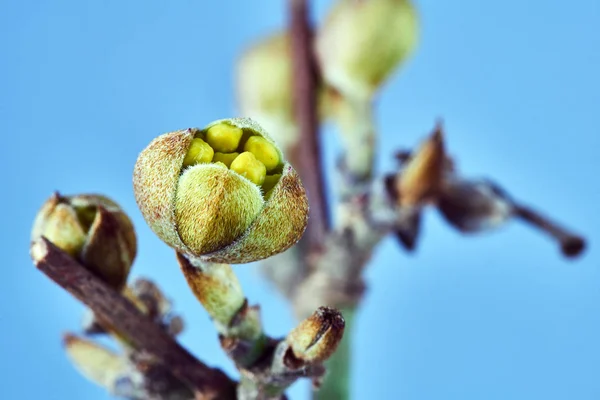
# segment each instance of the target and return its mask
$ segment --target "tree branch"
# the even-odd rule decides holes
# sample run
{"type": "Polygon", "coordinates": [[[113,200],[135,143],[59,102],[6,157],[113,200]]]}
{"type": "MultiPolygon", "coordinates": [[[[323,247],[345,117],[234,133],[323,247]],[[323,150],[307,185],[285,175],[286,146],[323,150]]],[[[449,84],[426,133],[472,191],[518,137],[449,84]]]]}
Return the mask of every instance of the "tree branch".
{"type": "Polygon", "coordinates": [[[557,241],[561,248],[562,253],[568,257],[575,257],[579,255],[585,250],[586,242],[584,238],[572,232],[533,209],[524,205],[517,204],[514,206],[515,210],[515,215],[546,233],[557,241]]]}
{"type": "Polygon", "coordinates": [[[317,69],[312,50],[312,34],[308,16],[308,5],[306,0],[289,0],[289,9],[291,28],[292,58],[292,64],[294,80],[293,84],[295,100],[295,114],[300,131],[300,138],[295,152],[298,156],[296,162],[303,183],[307,190],[311,213],[306,234],[305,235],[308,241],[309,249],[320,248],[330,227],[328,207],[324,189],[322,161],[318,135],[318,119],[316,105],[317,69]]]}
{"type": "Polygon", "coordinates": [[[36,267],[61,287],[92,309],[98,318],[114,327],[117,331],[124,335],[136,349],[145,351],[167,367],[176,376],[195,390],[199,399],[207,400],[236,399],[235,384],[221,370],[208,367],[192,355],[150,319],[145,316],[129,301],[111,288],[71,257],[59,249],[46,239],[42,238],[32,243],[30,253],[36,267]]]}

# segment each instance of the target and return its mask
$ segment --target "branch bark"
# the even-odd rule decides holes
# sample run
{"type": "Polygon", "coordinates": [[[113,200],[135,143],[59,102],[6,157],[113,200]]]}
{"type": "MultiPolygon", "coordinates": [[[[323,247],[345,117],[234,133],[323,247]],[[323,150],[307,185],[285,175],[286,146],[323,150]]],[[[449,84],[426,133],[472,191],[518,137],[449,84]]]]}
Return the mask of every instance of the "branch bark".
{"type": "Polygon", "coordinates": [[[150,319],[143,315],[136,307],[120,294],[111,288],[71,257],[55,246],[44,237],[32,243],[30,253],[37,268],[65,290],[92,309],[98,318],[109,324],[126,337],[136,349],[145,351],[167,367],[173,374],[186,383],[196,391],[198,399],[209,400],[236,399],[236,384],[220,370],[206,366],[192,355],[150,319]]]}
{"type": "Polygon", "coordinates": [[[300,131],[300,139],[294,152],[298,156],[296,162],[303,184],[307,190],[311,213],[305,237],[307,238],[309,249],[320,248],[330,227],[330,222],[327,201],[324,189],[322,161],[318,135],[318,119],[316,106],[317,86],[317,68],[312,49],[312,33],[308,15],[308,2],[304,0],[289,0],[289,8],[291,31],[294,98],[295,114],[300,131]]]}

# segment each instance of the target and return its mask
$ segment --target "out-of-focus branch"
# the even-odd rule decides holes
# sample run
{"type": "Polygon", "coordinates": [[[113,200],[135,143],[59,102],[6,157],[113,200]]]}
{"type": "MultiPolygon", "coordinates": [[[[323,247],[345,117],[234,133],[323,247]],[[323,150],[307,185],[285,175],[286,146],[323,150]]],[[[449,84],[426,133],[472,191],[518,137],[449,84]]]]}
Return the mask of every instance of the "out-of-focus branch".
{"type": "Polygon", "coordinates": [[[119,293],[112,289],[71,257],[44,238],[32,242],[30,253],[36,267],[56,283],[92,309],[100,320],[112,326],[125,337],[137,350],[145,352],[169,369],[176,376],[195,390],[199,399],[235,399],[235,383],[221,371],[207,366],[197,359],[174,340],[171,336],[143,314],[130,302],[119,293]]]}
{"type": "Polygon", "coordinates": [[[295,165],[299,171],[303,183],[307,190],[310,207],[310,217],[307,230],[305,235],[310,249],[320,248],[329,229],[329,216],[323,181],[324,177],[318,135],[317,98],[316,88],[317,84],[317,70],[312,49],[312,33],[308,13],[308,2],[304,0],[289,0],[289,9],[291,30],[294,100],[295,114],[300,131],[300,139],[297,144],[295,165]]]}
{"type": "Polygon", "coordinates": [[[529,207],[520,204],[514,205],[514,212],[516,216],[529,223],[541,230],[557,241],[563,254],[568,257],[575,257],[582,253],[586,245],[585,239],[561,226],[551,220],[547,217],[534,210],[529,207]]]}

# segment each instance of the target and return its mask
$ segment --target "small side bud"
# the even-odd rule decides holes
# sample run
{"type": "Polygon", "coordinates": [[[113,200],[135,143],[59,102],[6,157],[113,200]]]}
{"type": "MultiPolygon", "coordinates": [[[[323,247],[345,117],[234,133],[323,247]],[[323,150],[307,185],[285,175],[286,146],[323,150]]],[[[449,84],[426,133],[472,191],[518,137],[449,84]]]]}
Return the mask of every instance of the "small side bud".
{"type": "Polygon", "coordinates": [[[127,361],[115,353],[93,342],[71,334],[66,334],[63,340],[63,344],[66,352],[69,358],[77,370],[84,376],[91,381],[112,393],[115,385],[119,378],[127,376],[129,371],[127,361]]]}
{"type": "Polygon", "coordinates": [[[101,278],[115,289],[119,290],[124,286],[135,257],[137,249],[136,237],[133,225],[128,217],[115,202],[101,195],[88,195],[62,196],[56,193],[43,205],[35,219],[31,237],[32,241],[44,236],[57,246],[77,259],[87,268],[101,278]]]}
{"type": "Polygon", "coordinates": [[[290,363],[312,364],[322,362],[329,358],[335,351],[343,336],[345,326],[345,322],[341,313],[337,310],[327,307],[320,307],[308,318],[304,320],[293,330],[289,334],[285,340],[290,347],[293,356],[287,361],[290,363]]]}

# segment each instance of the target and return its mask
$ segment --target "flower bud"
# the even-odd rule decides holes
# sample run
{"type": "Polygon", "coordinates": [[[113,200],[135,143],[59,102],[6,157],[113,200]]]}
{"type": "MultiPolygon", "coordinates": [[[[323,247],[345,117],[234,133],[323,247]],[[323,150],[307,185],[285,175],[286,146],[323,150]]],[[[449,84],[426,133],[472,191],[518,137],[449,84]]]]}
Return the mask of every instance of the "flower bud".
{"type": "Polygon", "coordinates": [[[245,263],[263,259],[286,250],[299,240],[306,226],[308,214],[308,204],[305,191],[295,170],[286,162],[280,149],[265,131],[250,119],[237,118],[216,121],[201,129],[193,128],[167,133],[155,139],[139,156],[134,169],[134,190],[137,203],[150,227],[165,243],[182,253],[205,261],[227,263],[245,263]],[[188,166],[184,161],[194,149],[193,142],[201,140],[214,150],[211,161],[207,163],[208,156],[202,156],[188,166]],[[231,160],[229,167],[222,160],[223,154],[240,153],[231,160]],[[218,160],[213,156],[220,153],[218,160]]]}
{"type": "MultiPolygon", "coordinates": [[[[287,32],[277,32],[257,42],[244,52],[237,65],[237,100],[241,115],[256,120],[266,131],[270,133],[274,140],[286,151],[299,140],[299,133],[294,110],[294,101],[292,51],[290,37],[287,32]]],[[[324,117],[328,101],[328,93],[321,85],[318,89],[318,105],[320,117],[324,117]]]]}
{"type": "Polygon", "coordinates": [[[291,349],[295,359],[307,364],[318,363],[326,360],[334,353],[342,339],[345,326],[345,322],[341,313],[337,310],[327,307],[319,307],[310,317],[304,320],[293,330],[287,336],[286,341],[289,345],[291,349]]]}
{"type": "Polygon", "coordinates": [[[127,216],[116,203],[106,197],[99,195],[89,195],[61,196],[56,192],[41,208],[35,219],[31,237],[32,241],[44,236],[64,251],[78,259],[81,263],[115,289],[120,290],[124,286],[137,251],[136,237],[133,225],[127,216]]]}
{"type": "Polygon", "coordinates": [[[356,99],[366,99],[371,97],[396,68],[412,51],[416,45],[418,24],[416,11],[408,0],[370,0],[366,1],[340,0],[333,7],[327,19],[317,34],[316,43],[317,55],[325,81],[344,94],[356,99]]]}

